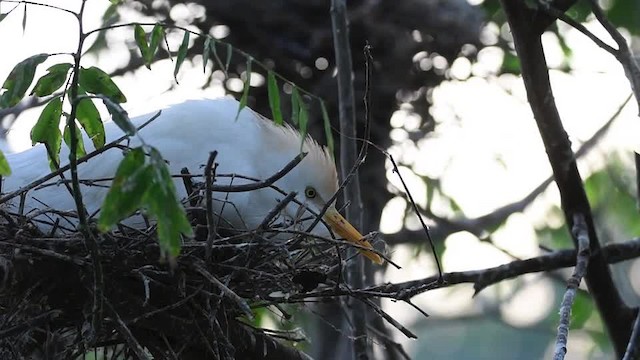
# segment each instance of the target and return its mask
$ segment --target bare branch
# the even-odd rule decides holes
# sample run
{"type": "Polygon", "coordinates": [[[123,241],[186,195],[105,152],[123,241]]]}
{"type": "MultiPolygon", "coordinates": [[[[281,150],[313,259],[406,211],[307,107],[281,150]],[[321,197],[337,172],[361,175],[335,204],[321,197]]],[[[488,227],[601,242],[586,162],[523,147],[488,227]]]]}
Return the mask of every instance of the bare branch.
{"type": "Polygon", "coordinates": [[[554,356],[554,360],[563,360],[567,350],[567,344],[571,314],[571,309],[578,289],[583,278],[586,274],[590,255],[590,242],[587,227],[584,218],[580,215],[575,215],[573,231],[574,237],[577,239],[578,247],[575,270],[567,282],[567,289],[563,297],[560,309],[560,322],[557,335],[554,356]]]}

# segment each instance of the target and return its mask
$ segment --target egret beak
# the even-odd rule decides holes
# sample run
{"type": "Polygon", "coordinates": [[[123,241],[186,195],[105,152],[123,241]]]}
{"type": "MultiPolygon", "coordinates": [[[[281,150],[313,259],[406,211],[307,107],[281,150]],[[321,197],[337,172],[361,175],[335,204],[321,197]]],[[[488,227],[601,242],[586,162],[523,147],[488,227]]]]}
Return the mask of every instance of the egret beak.
{"type": "MultiPolygon", "coordinates": [[[[353,243],[369,249],[373,249],[372,245],[361,235],[359,231],[354,228],[334,207],[330,207],[323,216],[323,218],[337,235],[353,243]]],[[[369,259],[379,265],[383,264],[383,260],[379,255],[374,252],[358,248],[357,250],[369,259]]]]}

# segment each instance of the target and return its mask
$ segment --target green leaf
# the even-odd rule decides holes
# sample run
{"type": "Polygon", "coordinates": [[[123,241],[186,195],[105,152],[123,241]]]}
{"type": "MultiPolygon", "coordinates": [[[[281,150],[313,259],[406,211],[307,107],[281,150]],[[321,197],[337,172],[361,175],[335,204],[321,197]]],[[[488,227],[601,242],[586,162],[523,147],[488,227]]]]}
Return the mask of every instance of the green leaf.
{"type": "Polygon", "coordinates": [[[94,145],[95,149],[99,149],[103,147],[105,143],[105,134],[104,125],[101,119],[100,114],[91,98],[84,98],[78,103],[76,113],[76,118],[91,140],[94,145]]]}
{"type": "Polygon", "coordinates": [[[41,97],[50,95],[64,85],[67,78],[67,75],[73,64],[67,63],[61,63],[52,66],[47,69],[48,73],[39,79],[31,93],[31,95],[35,93],[37,96],[41,97]]]}
{"type": "Polygon", "coordinates": [[[144,30],[141,25],[135,23],[134,32],[134,37],[137,45],[141,53],[142,58],[147,68],[150,69],[150,65],[154,54],[150,50],[149,45],[147,42],[147,36],[144,30]]]}
{"type": "Polygon", "coordinates": [[[157,52],[161,40],[164,36],[165,34],[164,29],[160,24],[156,24],[152,30],[149,45],[149,49],[152,55],[150,56],[153,58],[157,52]]]}
{"type": "Polygon", "coordinates": [[[117,103],[111,101],[107,98],[102,98],[103,102],[111,115],[113,122],[125,132],[128,136],[132,136],[136,134],[137,130],[129,118],[127,112],[117,103]]]}
{"type": "Polygon", "coordinates": [[[301,144],[301,152],[302,150],[302,145],[303,145],[308,132],[307,128],[308,126],[308,112],[306,106],[306,105],[303,99],[300,99],[299,104],[300,107],[299,112],[299,129],[301,136],[302,141],[301,144]]]}
{"type": "Polygon", "coordinates": [[[90,67],[89,69],[81,68],[79,76],[79,84],[89,93],[97,95],[103,95],[118,103],[123,103],[127,101],[127,99],[107,73],[96,67],[90,67]]]}
{"type": "Polygon", "coordinates": [[[570,329],[581,329],[585,326],[586,322],[590,319],[595,309],[594,307],[593,300],[588,296],[582,293],[577,293],[571,311],[571,316],[570,329]]]}
{"type": "Polygon", "coordinates": [[[298,125],[300,108],[300,104],[301,100],[300,97],[299,92],[296,86],[294,86],[292,91],[291,100],[291,120],[296,126],[298,125]]]}
{"type": "Polygon", "coordinates": [[[102,16],[102,21],[106,23],[109,20],[114,16],[117,15],[117,4],[112,3],[105,11],[102,16]]]}
{"type": "Polygon", "coordinates": [[[326,136],[327,146],[332,156],[334,156],[334,150],[335,148],[333,135],[331,131],[331,124],[327,109],[323,100],[321,98],[320,102],[321,110],[323,119],[325,135],[326,136]]]}
{"type": "Polygon", "coordinates": [[[0,108],[6,108],[14,106],[22,99],[33,81],[37,66],[43,62],[48,58],[49,54],[40,54],[29,57],[17,64],[12,70],[1,88],[5,90],[0,97],[0,108]]]}
{"type": "Polygon", "coordinates": [[[228,77],[227,69],[224,66],[217,52],[217,45],[218,45],[216,41],[210,43],[210,48],[213,53],[214,57],[219,68],[221,68],[225,75],[225,77],[228,77]]]}
{"type": "Polygon", "coordinates": [[[245,70],[246,78],[244,84],[243,93],[241,98],[240,101],[239,111],[243,109],[246,106],[250,87],[251,73],[251,67],[252,59],[248,57],[246,65],[246,72],[245,70]]]}
{"type": "MultiPolygon", "coordinates": [[[[18,7],[20,6],[18,5],[15,6],[10,10],[6,13],[2,14],[0,14],[0,21],[1,23],[3,19],[4,21],[4,17],[5,18],[18,7]]],[[[2,175],[1,173],[0,175],[2,175]]]]}
{"type": "Polygon", "coordinates": [[[138,209],[143,208],[157,221],[157,227],[158,239],[162,255],[177,256],[180,251],[181,244],[180,233],[192,236],[192,229],[185,212],[177,196],[175,186],[165,162],[158,151],[150,146],[148,158],[145,154],[143,148],[139,147],[131,150],[120,163],[113,182],[102,207],[98,222],[98,227],[102,232],[107,231],[120,221],[128,217],[138,209]]]}
{"type": "Polygon", "coordinates": [[[41,113],[37,122],[31,130],[31,135],[32,145],[39,143],[45,144],[54,158],[49,160],[55,160],[55,164],[51,163],[53,169],[57,168],[53,165],[60,164],[59,157],[62,136],[59,127],[60,121],[62,114],[62,101],[60,97],[55,97],[47,104],[41,113]]]}
{"type": "Polygon", "coordinates": [[[144,197],[144,202],[150,214],[157,219],[157,227],[158,239],[161,250],[164,256],[167,252],[171,258],[179,255],[181,243],[180,234],[184,234],[188,236],[192,236],[192,228],[188,220],[185,212],[176,194],[175,186],[165,162],[158,151],[152,148],[150,152],[150,165],[152,176],[151,185],[147,190],[144,197]]]}
{"type": "Polygon", "coordinates": [[[3,176],[7,176],[11,175],[11,170],[8,162],[6,158],[6,157],[2,151],[0,151],[0,175],[3,176]]]}
{"type": "Polygon", "coordinates": [[[211,38],[208,36],[206,36],[204,41],[202,54],[203,58],[203,72],[206,72],[206,68],[208,61],[210,57],[210,44],[211,38]]]}
{"type": "Polygon", "coordinates": [[[27,4],[25,3],[23,15],[22,22],[22,24],[23,36],[26,30],[27,14],[27,4]]]}
{"type": "Polygon", "coordinates": [[[145,164],[145,155],[142,148],[136,148],[128,152],[119,165],[112,184],[101,208],[98,223],[99,230],[103,232],[107,231],[120,221],[128,217],[141,207],[143,198],[146,190],[151,182],[151,172],[145,164]]]}
{"type": "Polygon", "coordinates": [[[282,125],[284,122],[281,110],[279,90],[275,74],[270,70],[267,77],[268,81],[268,91],[269,105],[271,109],[274,122],[278,125],[282,125]]]}
{"type": "MultiPolygon", "coordinates": [[[[79,158],[87,154],[84,146],[84,142],[80,130],[74,122],[76,139],[77,148],[76,154],[76,158],[79,158]]],[[[70,131],[68,123],[64,128],[63,137],[64,141],[67,146],[71,149],[71,136],[70,131]]]]}
{"type": "Polygon", "coordinates": [[[176,63],[174,71],[174,77],[177,83],[177,75],[182,64],[186,57],[188,48],[189,41],[189,37],[190,33],[185,31],[183,39],[178,51],[176,59],[176,63]]]}
{"type": "Polygon", "coordinates": [[[226,44],[226,58],[225,67],[224,65],[225,72],[229,72],[228,71],[232,56],[232,48],[231,44],[226,44]]]}
{"type": "Polygon", "coordinates": [[[139,147],[131,150],[121,162],[116,172],[113,182],[102,207],[98,222],[98,227],[102,232],[107,231],[120,221],[128,217],[138,209],[143,208],[157,221],[157,233],[162,255],[176,256],[180,253],[181,241],[180,234],[192,236],[192,229],[185,212],[177,196],[175,186],[166,163],[156,149],[151,147],[146,147],[149,151],[149,157],[145,155],[143,148],[139,147]]]}
{"type": "Polygon", "coordinates": [[[638,16],[640,13],[640,2],[636,1],[616,0],[612,2],[612,6],[606,11],[607,17],[616,27],[625,27],[631,34],[638,35],[640,34],[640,22],[638,16]]]}
{"type": "Polygon", "coordinates": [[[504,51],[504,55],[501,70],[502,73],[506,73],[519,75],[521,71],[519,58],[513,53],[510,51],[504,51]]]}

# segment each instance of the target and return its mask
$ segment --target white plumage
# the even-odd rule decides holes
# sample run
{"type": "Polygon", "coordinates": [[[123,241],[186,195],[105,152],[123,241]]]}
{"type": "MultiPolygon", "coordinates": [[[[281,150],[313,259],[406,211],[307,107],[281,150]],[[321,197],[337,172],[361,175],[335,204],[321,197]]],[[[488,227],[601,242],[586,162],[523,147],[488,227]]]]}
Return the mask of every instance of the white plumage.
{"type": "MultiPolygon", "coordinates": [[[[160,116],[139,132],[146,143],[157,148],[167,161],[172,174],[178,174],[185,166],[193,174],[201,174],[211,151],[217,150],[217,174],[238,174],[259,179],[268,178],[281,169],[300,153],[302,140],[298,132],[287,126],[278,126],[248,108],[244,108],[237,117],[239,104],[235,99],[222,98],[215,100],[191,100],[163,109],[160,116]]],[[[303,141],[302,150],[309,153],[301,163],[274,184],[286,192],[297,192],[297,199],[318,212],[338,189],[337,175],[335,165],[329,153],[310,138],[303,141]]],[[[270,187],[253,191],[224,194],[215,194],[214,209],[216,213],[222,212],[223,218],[237,228],[253,229],[260,224],[283,196],[270,187]],[[229,202],[224,208],[222,198],[229,202]]],[[[28,150],[7,156],[13,174],[3,180],[3,193],[11,192],[49,173],[46,151],[43,145],[38,145],[28,150]]],[[[47,207],[63,211],[75,211],[75,203],[64,185],[59,184],[29,191],[25,204],[25,214],[47,207]]],[[[115,148],[108,150],[85,163],[79,164],[78,171],[80,179],[112,178],[123,156],[123,150],[115,148]]],[[[324,218],[337,234],[363,246],[371,246],[331,205],[324,218]]],[[[108,190],[106,187],[82,185],[83,199],[88,211],[91,215],[99,209],[108,190]]],[[[121,137],[123,133],[113,122],[105,123],[106,143],[121,137]]],[[[300,217],[300,206],[292,202],[280,213],[284,218],[295,219],[300,217]]],[[[252,182],[241,178],[217,177],[216,184],[240,184],[252,182]]],[[[154,115],[150,114],[131,119],[137,128],[154,115]]],[[[179,197],[184,198],[186,194],[181,181],[176,179],[176,187],[179,197]]],[[[327,236],[328,231],[321,223],[313,231],[316,235],[327,236]]],[[[380,264],[383,260],[373,252],[363,251],[364,255],[380,264]]],[[[60,155],[62,166],[68,162],[68,150],[64,145],[60,155]]],[[[133,147],[140,145],[139,140],[133,136],[129,145],[133,147]]],[[[85,137],[84,143],[88,151],[92,151],[90,139],[85,137]]],[[[18,204],[17,197],[8,204],[15,210],[18,204]]],[[[60,182],[58,177],[49,183],[60,182]]],[[[46,219],[42,215],[36,219],[46,219]]]]}

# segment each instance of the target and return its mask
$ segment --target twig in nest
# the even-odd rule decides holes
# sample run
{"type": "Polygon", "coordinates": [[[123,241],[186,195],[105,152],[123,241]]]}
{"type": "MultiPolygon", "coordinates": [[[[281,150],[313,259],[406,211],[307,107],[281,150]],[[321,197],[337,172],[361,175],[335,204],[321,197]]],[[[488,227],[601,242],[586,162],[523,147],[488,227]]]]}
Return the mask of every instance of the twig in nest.
{"type": "Polygon", "coordinates": [[[273,175],[268,178],[258,182],[254,183],[238,185],[219,185],[211,184],[211,190],[215,192],[244,192],[256,190],[264,188],[269,187],[287,174],[294,168],[306,157],[307,153],[303,152],[298,155],[284,167],[279,171],[273,175]]]}
{"type": "Polygon", "coordinates": [[[51,310],[36,316],[10,328],[6,329],[0,330],[0,339],[15,335],[25,330],[32,328],[36,325],[46,321],[50,321],[63,313],[59,310],[51,310]]]}
{"type": "Polygon", "coordinates": [[[149,359],[149,358],[144,350],[120,316],[107,299],[103,299],[104,303],[107,307],[113,316],[115,321],[115,325],[118,330],[119,334],[123,337],[129,346],[132,351],[134,352],[138,359],[149,359]]]}
{"type": "Polygon", "coordinates": [[[379,315],[384,318],[387,322],[404,334],[408,338],[417,339],[416,335],[400,323],[374,303],[371,299],[365,298],[355,297],[359,300],[366,304],[379,315]]]}
{"type": "Polygon", "coordinates": [[[278,203],[265,217],[262,222],[257,228],[261,230],[265,230],[273,219],[278,216],[279,213],[294,199],[297,194],[296,192],[290,192],[285,198],[278,202],[278,203]]]}
{"type": "Polygon", "coordinates": [[[49,257],[77,265],[83,266],[87,264],[87,261],[81,258],[72,257],[52,250],[46,249],[41,248],[33,246],[14,242],[0,241],[0,246],[4,246],[16,248],[49,257]]]}
{"type": "Polygon", "coordinates": [[[218,153],[216,150],[210,153],[204,172],[205,176],[205,191],[206,211],[207,229],[208,231],[206,253],[206,259],[209,260],[211,256],[212,246],[215,239],[215,234],[213,213],[213,205],[212,188],[215,175],[215,171],[217,167],[217,162],[214,167],[214,163],[218,153]]]}
{"type": "Polygon", "coordinates": [[[199,263],[195,263],[192,265],[196,271],[208,280],[211,284],[215,286],[225,294],[228,298],[234,302],[247,317],[252,321],[254,317],[250,307],[244,299],[239,296],[220,281],[208,271],[199,263]]]}

